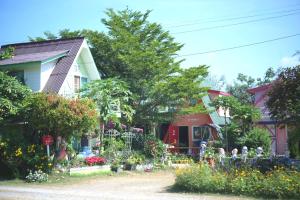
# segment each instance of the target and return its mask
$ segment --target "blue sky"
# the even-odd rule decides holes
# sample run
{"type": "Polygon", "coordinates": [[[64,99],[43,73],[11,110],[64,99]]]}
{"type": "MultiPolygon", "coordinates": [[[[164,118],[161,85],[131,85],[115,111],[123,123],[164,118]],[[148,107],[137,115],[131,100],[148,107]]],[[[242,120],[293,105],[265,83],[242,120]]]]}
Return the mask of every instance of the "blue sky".
{"type": "MultiPolygon", "coordinates": [[[[263,41],[289,35],[300,33],[300,0],[250,0],[246,1],[234,0],[145,0],[54,0],[49,1],[31,0],[24,1],[18,0],[0,0],[0,17],[1,21],[0,44],[28,41],[28,36],[41,36],[44,31],[49,31],[56,33],[61,29],[67,28],[73,30],[86,28],[102,31],[107,31],[101,23],[101,18],[105,17],[104,11],[109,7],[118,10],[125,9],[127,5],[130,9],[144,11],[148,9],[152,10],[150,21],[159,23],[175,37],[176,41],[186,44],[179,55],[183,55],[214,50],[263,41]],[[246,21],[284,15],[290,14],[292,15],[233,26],[227,26],[234,23],[242,23],[246,21]],[[228,27],[205,30],[202,29],[223,25],[228,27]],[[203,30],[184,33],[178,34],[178,32],[201,29],[203,30]],[[241,19],[231,19],[241,17],[241,19]],[[179,25],[185,26],[175,27],[179,25]]],[[[227,82],[231,83],[239,72],[256,77],[261,77],[268,67],[276,68],[293,65],[299,63],[296,57],[291,57],[300,47],[300,36],[286,39],[234,50],[183,57],[187,60],[181,66],[186,67],[204,64],[209,65],[211,73],[218,76],[225,75],[227,82]]]]}

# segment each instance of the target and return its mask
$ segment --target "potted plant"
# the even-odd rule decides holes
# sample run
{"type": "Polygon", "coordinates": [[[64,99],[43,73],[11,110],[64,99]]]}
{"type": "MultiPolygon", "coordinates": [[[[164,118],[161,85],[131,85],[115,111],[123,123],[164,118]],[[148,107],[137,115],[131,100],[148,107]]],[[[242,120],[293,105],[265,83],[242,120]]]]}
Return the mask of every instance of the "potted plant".
{"type": "Polygon", "coordinates": [[[126,161],[124,167],[125,170],[135,170],[136,166],[136,159],[132,156],[130,156],[126,161]]]}
{"type": "Polygon", "coordinates": [[[115,172],[119,172],[121,170],[121,166],[120,161],[116,159],[117,160],[114,160],[111,164],[111,171],[115,172]]]}
{"type": "Polygon", "coordinates": [[[125,166],[125,170],[135,170],[137,165],[141,165],[144,161],[145,160],[145,156],[141,154],[137,153],[132,154],[126,161],[125,164],[124,168],[125,166]]]}

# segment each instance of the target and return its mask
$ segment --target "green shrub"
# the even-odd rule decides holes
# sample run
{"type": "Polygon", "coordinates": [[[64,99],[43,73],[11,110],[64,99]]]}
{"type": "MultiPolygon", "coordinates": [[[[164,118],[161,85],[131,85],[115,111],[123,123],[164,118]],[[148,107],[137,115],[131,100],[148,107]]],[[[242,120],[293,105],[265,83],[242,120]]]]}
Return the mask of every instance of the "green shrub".
{"type": "Polygon", "coordinates": [[[300,127],[294,129],[290,129],[292,130],[288,132],[288,140],[290,155],[293,158],[300,159],[300,127]]]}
{"type": "Polygon", "coordinates": [[[270,135],[268,131],[266,129],[258,128],[254,128],[249,132],[242,138],[241,139],[241,144],[247,146],[249,150],[251,148],[255,149],[258,147],[262,147],[264,152],[264,155],[268,155],[270,153],[271,141],[270,135]]]}
{"type": "Polygon", "coordinates": [[[188,169],[180,169],[176,170],[176,179],[174,188],[178,190],[192,192],[196,192],[225,193],[229,193],[237,195],[243,195],[259,197],[274,198],[280,198],[299,199],[300,195],[300,172],[281,167],[275,167],[273,170],[263,173],[255,169],[248,168],[242,169],[234,169],[229,171],[215,170],[211,169],[207,164],[194,166],[188,169]]]}
{"type": "Polygon", "coordinates": [[[200,164],[202,165],[196,165],[193,167],[186,169],[187,168],[181,169],[177,169],[176,172],[176,179],[174,187],[177,189],[192,192],[224,192],[225,190],[226,180],[225,176],[221,176],[224,175],[218,172],[213,172],[209,166],[210,165],[204,164],[200,164]]]}

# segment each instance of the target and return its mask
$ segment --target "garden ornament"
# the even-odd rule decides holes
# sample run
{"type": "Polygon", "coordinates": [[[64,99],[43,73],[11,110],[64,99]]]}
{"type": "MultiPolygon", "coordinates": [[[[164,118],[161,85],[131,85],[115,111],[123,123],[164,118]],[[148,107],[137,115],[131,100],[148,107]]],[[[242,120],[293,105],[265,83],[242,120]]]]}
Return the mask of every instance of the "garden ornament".
{"type": "Polygon", "coordinates": [[[257,158],[262,157],[263,149],[262,147],[257,147],[256,152],[256,156],[257,158]]]}
{"type": "Polygon", "coordinates": [[[223,167],[224,164],[225,158],[225,150],[223,148],[219,148],[219,161],[223,167]]]}
{"type": "Polygon", "coordinates": [[[248,154],[248,150],[247,146],[243,146],[242,149],[242,151],[241,158],[244,163],[246,162],[248,154]]]}
{"type": "Polygon", "coordinates": [[[207,143],[204,141],[203,140],[200,144],[200,150],[199,157],[200,155],[200,160],[203,160],[205,154],[206,146],[207,143]]]}
{"type": "Polygon", "coordinates": [[[237,158],[238,149],[236,148],[235,147],[232,151],[232,158],[231,156],[232,160],[236,160],[237,158]]]}

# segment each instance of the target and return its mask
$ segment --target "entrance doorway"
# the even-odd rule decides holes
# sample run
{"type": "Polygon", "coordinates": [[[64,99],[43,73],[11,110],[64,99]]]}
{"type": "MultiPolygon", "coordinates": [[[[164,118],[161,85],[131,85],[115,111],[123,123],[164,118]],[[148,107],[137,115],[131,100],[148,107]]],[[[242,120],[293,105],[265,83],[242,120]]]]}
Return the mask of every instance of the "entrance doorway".
{"type": "Polygon", "coordinates": [[[188,152],[189,142],[188,126],[180,126],[179,129],[179,147],[185,147],[182,149],[180,149],[181,154],[182,153],[186,153],[188,152]]]}

